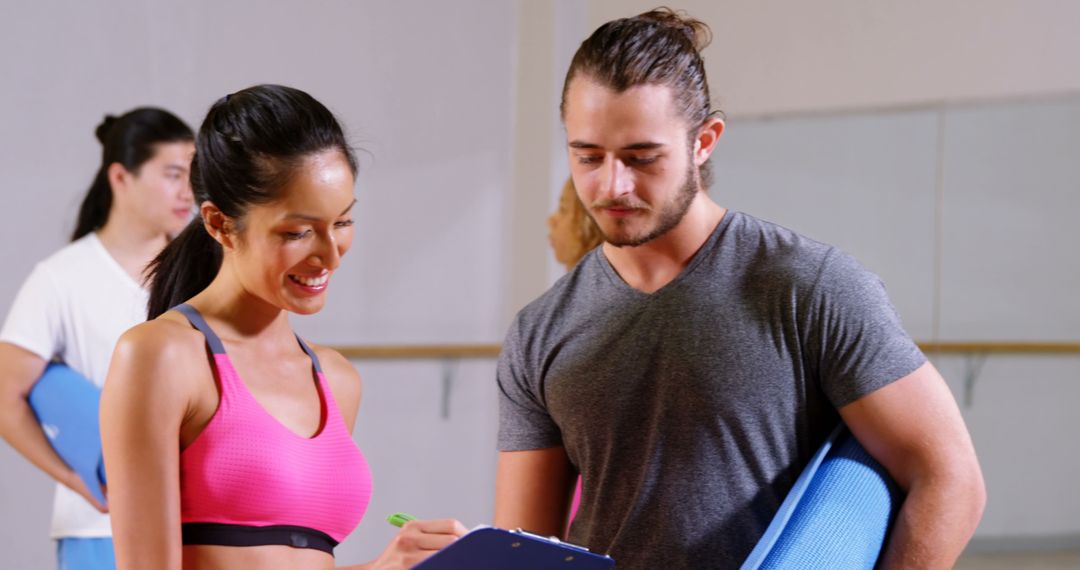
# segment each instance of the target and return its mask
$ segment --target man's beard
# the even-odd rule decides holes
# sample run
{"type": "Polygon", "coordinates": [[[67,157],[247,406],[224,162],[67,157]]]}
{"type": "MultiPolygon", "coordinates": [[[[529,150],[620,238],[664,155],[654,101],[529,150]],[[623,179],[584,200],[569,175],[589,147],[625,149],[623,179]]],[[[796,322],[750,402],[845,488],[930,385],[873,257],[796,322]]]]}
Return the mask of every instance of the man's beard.
{"type": "MultiPolygon", "coordinates": [[[[659,213],[654,227],[642,234],[635,236],[613,236],[603,230],[601,226],[601,232],[606,242],[616,247],[634,247],[642,245],[664,235],[680,223],[685,216],[698,192],[698,181],[696,175],[696,167],[690,159],[681,188],[671,201],[663,205],[659,213]]],[[[621,203],[616,200],[609,203],[603,203],[598,207],[623,206],[633,206],[633,203],[621,203]]],[[[613,222],[618,226],[622,226],[628,221],[616,218],[613,222]]]]}

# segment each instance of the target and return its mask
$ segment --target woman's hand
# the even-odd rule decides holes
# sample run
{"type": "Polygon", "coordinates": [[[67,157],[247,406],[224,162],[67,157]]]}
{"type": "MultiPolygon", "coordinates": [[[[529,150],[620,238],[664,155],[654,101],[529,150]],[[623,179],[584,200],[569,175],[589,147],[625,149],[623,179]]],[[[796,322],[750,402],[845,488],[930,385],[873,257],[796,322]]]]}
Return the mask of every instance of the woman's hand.
{"type": "Polygon", "coordinates": [[[433,520],[413,520],[405,523],[380,556],[369,565],[370,570],[407,570],[453,542],[458,538],[466,534],[467,530],[462,523],[454,519],[437,519],[433,520]]]}

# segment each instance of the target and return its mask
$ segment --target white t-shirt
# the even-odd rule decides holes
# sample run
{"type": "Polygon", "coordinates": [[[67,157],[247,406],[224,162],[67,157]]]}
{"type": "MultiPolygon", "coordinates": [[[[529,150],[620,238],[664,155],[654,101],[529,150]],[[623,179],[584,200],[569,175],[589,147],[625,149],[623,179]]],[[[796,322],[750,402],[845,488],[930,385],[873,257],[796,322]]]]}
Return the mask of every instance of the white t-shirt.
{"type": "MultiPolygon", "coordinates": [[[[47,360],[59,359],[100,386],[104,383],[115,344],[124,331],[145,320],[148,294],[119,264],[106,250],[94,232],[68,245],[37,264],[20,289],[0,333],[0,340],[19,346],[47,360]]],[[[106,537],[111,535],[109,518],[95,509],[80,496],[66,487],[58,484],[54,502],[51,536],[55,538],[70,537],[106,537]]]]}

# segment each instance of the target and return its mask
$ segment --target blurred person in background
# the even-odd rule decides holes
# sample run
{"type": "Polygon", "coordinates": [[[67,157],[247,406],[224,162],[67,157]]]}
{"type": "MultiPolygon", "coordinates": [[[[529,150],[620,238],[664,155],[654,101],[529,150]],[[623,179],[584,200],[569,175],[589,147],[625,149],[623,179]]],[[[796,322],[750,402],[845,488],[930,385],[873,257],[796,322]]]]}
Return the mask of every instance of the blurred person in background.
{"type": "Polygon", "coordinates": [[[568,179],[562,189],[557,209],[547,219],[548,237],[556,260],[569,271],[588,253],[603,242],[603,236],[579,199],[575,190],[572,179],[568,179]]]}
{"type": "Polygon", "coordinates": [[[125,330],[145,320],[148,293],[143,284],[145,267],[191,219],[193,200],[188,175],[194,149],[192,129],[172,113],[158,108],[137,108],[117,117],[107,116],[94,132],[103,147],[100,167],[81,205],[71,243],[38,263],[25,281],[15,299],[0,334],[0,434],[18,452],[57,482],[50,535],[57,540],[58,568],[73,570],[115,568],[107,505],[97,501],[81,478],[52,449],[27,400],[29,394],[50,361],[58,360],[100,387],[104,382],[115,343],[125,330]]]}

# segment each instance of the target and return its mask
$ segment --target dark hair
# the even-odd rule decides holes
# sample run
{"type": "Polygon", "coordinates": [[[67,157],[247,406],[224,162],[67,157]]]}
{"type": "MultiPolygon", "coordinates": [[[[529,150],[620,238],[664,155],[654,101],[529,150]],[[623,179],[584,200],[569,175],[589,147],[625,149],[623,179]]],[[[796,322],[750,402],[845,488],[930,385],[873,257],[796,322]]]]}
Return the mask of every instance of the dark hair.
{"type": "Polygon", "coordinates": [[[103,147],[101,164],[82,202],[71,241],[75,241],[104,226],[108,220],[113,200],[112,190],[108,178],[108,167],[117,162],[130,172],[137,173],[140,167],[154,156],[157,144],[193,140],[194,136],[192,129],[180,119],[171,113],[159,108],[143,107],[134,109],[118,117],[107,115],[103,121],[95,130],[95,134],[103,147]]]}
{"type": "MultiPolygon", "coordinates": [[[[212,105],[199,130],[191,171],[191,181],[196,205],[209,200],[226,216],[233,220],[237,231],[241,230],[249,207],[274,201],[307,157],[329,150],[338,150],[347,161],[354,175],[357,170],[356,159],[336,118],[325,106],[303,91],[279,85],[258,85],[224,97],[212,105]]],[[[153,319],[206,288],[218,273],[223,257],[222,246],[206,231],[202,217],[196,217],[149,265],[150,291],[148,318],[153,319]]]]}
{"type": "MultiPolygon", "coordinates": [[[[666,85],[672,89],[680,112],[689,125],[691,141],[701,125],[711,117],[721,115],[720,111],[712,109],[705,68],[700,53],[711,41],[711,32],[707,25],[680,12],[661,7],[634,17],[610,21],[600,27],[580,45],[573,58],[565,78],[560,107],[561,116],[565,119],[568,89],[572,80],[579,75],[583,75],[620,93],[639,85],[666,85]]],[[[708,187],[712,175],[707,161],[700,169],[703,187],[708,187]]]]}

